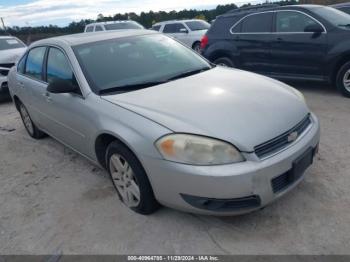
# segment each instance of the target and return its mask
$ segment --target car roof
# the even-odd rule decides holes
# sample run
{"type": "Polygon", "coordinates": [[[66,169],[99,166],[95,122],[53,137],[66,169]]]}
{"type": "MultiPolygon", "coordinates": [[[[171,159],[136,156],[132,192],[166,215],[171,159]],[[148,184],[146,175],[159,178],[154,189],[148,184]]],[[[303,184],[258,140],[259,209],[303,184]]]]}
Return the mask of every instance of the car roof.
{"type": "Polygon", "coordinates": [[[206,22],[204,20],[198,19],[182,19],[184,20],[178,19],[180,20],[170,20],[159,22],[154,24],[153,26],[161,25],[170,23],[185,22],[198,21],[202,21],[206,22]]]}
{"type": "Polygon", "coordinates": [[[232,10],[224,14],[217,17],[217,18],[222,17],[237,16],[241,16],[255,13],[271,11],[282,10],[311,10],[315,8],[321,8],[326,6],[320,5],[309,4],[293,5],[279,6],[275,4],[273,5],[263,5],[254,7],[244,8],[240,8],[232,10]]]}
{"type": "Polygon", "coordinates": [[[159,34],[158,32],[151,30],[135,29],[124,29],[126,30],[110,31],[97,32],[87,33],[83,33],[67,35],[50,38],[45,39],[34,42],[31,46],[49,45],[53,45],[61,43],[61,44],[65,44],[69,46],[73,46],[88,43],[106,40],[113,39],[144,35],[159,34]]]}
{"type": "Polygon", "coordinates": [[[330,7],[346,7],[350,6],[350,2],[345,2],[347,3],[341,3],[330,5],[330,7]]]}
{"type": "Polygon", "coordinates": [[[114,20],[116,21],[112,21],[96,22],[87,24],[86,27],[88,26],[99,25],[113,24],[120,23],[138,23],[132,20],[114,20]]]}

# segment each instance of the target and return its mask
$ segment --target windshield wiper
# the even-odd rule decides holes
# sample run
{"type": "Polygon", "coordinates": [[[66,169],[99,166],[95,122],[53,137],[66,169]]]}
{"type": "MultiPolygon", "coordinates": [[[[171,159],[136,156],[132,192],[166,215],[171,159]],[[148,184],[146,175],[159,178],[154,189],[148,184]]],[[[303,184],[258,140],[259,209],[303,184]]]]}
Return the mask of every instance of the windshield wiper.
{"type": "Polygon", "coordinates": [[[174,80],[181,78],[186,77],[200,73],[208,70],[212,68],[209,67],[203,67],[205,68],[195,69],[197,70],[192,70],[181,73],[166,80],[166,82],[174,80]]]}
{"type": "Polygon", "coordinates": [[[198,69],[187,71],[179,74],[175,76],[169,78],[165,80],[148,82],[135,84],[125,85],[114,87],[103,89],[99,91],[99,95],[101,95],[111,93],[121,93],[126,92],[133,91],[149,87],[162,84],[178,79],[196,74],[209,70],[212,67],[206,67],[198,69]]]}
{"type": "Polygon", "coordinates": [[[134,84],[118,86],[110,88],[103,89],[99,91],[99,95],[101,95],[109,93],[113,93],[117,92],[119,93],[124,92],[133,91],[149,87],[165,83],[167,81],[152,81],[154,82],[149,82],[134,84]]]}
{"type": "Polygon", "coordinates": [[[350,23],[348,24],[338,24],[338,26],[346,27],[350,27],[350,23]]]}

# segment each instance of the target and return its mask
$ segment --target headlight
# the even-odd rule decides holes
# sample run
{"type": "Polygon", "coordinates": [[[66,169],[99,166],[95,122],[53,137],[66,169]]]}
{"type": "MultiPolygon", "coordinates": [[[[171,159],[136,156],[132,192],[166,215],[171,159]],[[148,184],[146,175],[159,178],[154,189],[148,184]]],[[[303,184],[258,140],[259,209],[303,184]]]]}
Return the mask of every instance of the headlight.
{"type": "Polygon", "coordinates": [[[245,160],[239,151],[232,145],[226,142],[210,138],[195,135],[181,134],[170,134],[159,139],[155,144],[159,151],[166,160],[182,163],[196,165],[217,165],[241,162],[245,160]]]}

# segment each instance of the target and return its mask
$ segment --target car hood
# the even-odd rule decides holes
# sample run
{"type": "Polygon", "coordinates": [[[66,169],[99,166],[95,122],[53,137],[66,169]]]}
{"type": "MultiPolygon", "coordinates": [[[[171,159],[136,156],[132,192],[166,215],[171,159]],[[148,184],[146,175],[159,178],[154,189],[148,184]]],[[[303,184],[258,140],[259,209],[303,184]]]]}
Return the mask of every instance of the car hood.
{"type": "Polygon", "coordinates": [[[17,62],[18,59],[23,55],[26,50],[26,47],[22,48],[19,48],[3,50],[0,51],[0,64],[3,63],[13,63],[17,62]]]}
{"type": "Polygon", "coordinates": [[[168,128],[174,132],[189,133],[197,134],[221,139],[232,143],[242,151],[252,152],[255,146],[265,142],[287,131],[299,123],[310,112],[304,101],[293,88],[275,80],[259,75],[235,69],[217,67],[213,69],[175,81],[128,93],[104,96],[103,99],[123,107],[152,120],[168,128]]]}

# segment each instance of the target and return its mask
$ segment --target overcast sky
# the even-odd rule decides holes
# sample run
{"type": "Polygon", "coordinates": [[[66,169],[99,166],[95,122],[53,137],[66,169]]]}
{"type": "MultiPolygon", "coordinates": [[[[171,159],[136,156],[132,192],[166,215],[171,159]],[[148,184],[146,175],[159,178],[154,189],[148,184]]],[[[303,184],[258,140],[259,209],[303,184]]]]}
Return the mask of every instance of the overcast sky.
{"type": "Polygon", "coordinates": [[[118,13],[132,12],[139,13],[143,11],[147,12],[151,10],[156,11],[162,10],[164,11],[188,9],[192,8],[201,9],[208,9],[213,8],[220,4],[236,3],[238,6],[248,2],[255,3],[264,2],[259,0],[182,0],[0,0],[0,17],[4,17],[5,23],[8,27],[14,25],[23,26],[28,25],[33,26],[55,24],[53,25],[64,26],[70,22],[88,18],[95,19],[100,12],[106,16],[118,13]]]}

